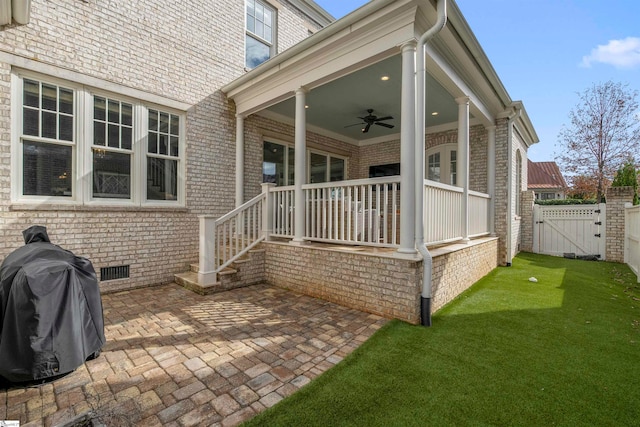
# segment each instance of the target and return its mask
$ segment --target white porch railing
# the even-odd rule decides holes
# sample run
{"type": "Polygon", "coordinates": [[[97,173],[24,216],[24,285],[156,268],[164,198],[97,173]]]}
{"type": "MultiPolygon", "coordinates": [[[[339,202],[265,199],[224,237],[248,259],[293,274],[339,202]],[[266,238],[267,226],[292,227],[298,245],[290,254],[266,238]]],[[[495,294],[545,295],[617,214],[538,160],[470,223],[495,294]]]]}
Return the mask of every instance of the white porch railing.
{"type": "Polygon", "coordinates": [[[247,252],[265,238],[263,231],[263,221],[265,194],[264,192],[234,210],[219,218],[205,215],[200,216],[199,273],[199,282],[203,284],[213,284],[216,279],[216,274],[247,252]]]}
{"type": "MultiPolygon", "coordinates": [[[[344,244],[398,247],[400,238],[400,176],[303,185],[306,215],[303,240],[344,244]]],[[[295,199],[293,186],[277,187],[273,184],[263,184],[263,192],[251,200],[220,218],[200,215],[200,242],[199,281],[204,284],[215,283],[216,274],[263,240],[270,237],[294,238],[295,199]]],[[[463,238],[462,215],[462,202],[463,192],[461,188],[426,180],[424,184],[425,198],[425,243],[432,245],[455,241],[463,238]]],[[[489,234],[488,222],[490,198],[487,194],[469,191],[469,238],[489,234]]]]}
{"type": "Polygon", "coordinates": [[[489,234],[490,233],[489,224],[489,214],[491,198],[490,195],[470,190],[468,203],[469,213],[469,237],[476,237],[489,234]]]}
{"type": "Polygon", "coordinates": [[[465,237],[476,237],[489,234],[489,226],[488,222],[490,202],[490,195],[470,190],[468,199],[469,219],[468,236],[463,236],[462,213],[463,189],[461,188],[425,179],[424,186],[425,217],[424,222],[425,242],[429,245],[443,244],[461,239],[465,237]]]}
{"type": "Polygon", "coordinates": [[[624,253],[624,262],[633,270],[637,277],[638,282],[640,282],[640,206],[633,206],[630,204],[625,205],[625,230],[624,253]]]}

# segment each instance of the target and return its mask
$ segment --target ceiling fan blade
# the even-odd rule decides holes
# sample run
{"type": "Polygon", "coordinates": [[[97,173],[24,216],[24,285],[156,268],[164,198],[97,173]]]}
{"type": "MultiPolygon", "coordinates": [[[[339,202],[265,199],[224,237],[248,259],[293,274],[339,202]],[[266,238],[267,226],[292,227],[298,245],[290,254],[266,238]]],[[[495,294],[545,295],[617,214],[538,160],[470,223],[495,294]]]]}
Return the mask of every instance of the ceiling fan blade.
{"type": "Polygon", "coordinates": [[[363,133],[367,133],[369,130],[371,126],[370,122],[369,124],[368,122],[366,126],[362,131],[363,133]]]}
{"type": "Polygon", "coordinates": [[[345,126],[343,127],[346,128],[356,126],[360,126],[366,124],[363,122],[361,123],[356,123],[345,126]]]}
{"type": "Polygon", "coordinates": [[[380,121],[393,119],[393,117],[391,116],[384,116],[386,117],[378,118],[377,117],[376,121],[380,121]]]}
{"type": "Polygon", "coordinates": [[[389,124],[385,123],[377,122],[374,124],[388,128],[394,128],[394,125],[389,124]]]}

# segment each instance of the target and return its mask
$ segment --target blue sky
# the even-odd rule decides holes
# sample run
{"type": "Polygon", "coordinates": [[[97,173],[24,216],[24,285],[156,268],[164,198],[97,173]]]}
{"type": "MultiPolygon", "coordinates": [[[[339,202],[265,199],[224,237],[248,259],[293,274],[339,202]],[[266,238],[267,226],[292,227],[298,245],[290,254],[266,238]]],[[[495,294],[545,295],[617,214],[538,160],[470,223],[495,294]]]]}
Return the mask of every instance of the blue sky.
{"type": "MultiPolygon", "coordinates": [[[[595,84],[610,80],[627,84],[629,89],[640,91],[640,0],[456,0],[458,5],[513,100],[522,100],[540,139],[529,151],[529,159],[536,161],[555,160],[554,153],[561,150],[556,146],[557,136],[563,125],[568,123],[568,113],[580,101],[576,92],[581,92],[595,84]]],[[[366,0],[315,0],[337,19],[365,4],[366,0]]]]}

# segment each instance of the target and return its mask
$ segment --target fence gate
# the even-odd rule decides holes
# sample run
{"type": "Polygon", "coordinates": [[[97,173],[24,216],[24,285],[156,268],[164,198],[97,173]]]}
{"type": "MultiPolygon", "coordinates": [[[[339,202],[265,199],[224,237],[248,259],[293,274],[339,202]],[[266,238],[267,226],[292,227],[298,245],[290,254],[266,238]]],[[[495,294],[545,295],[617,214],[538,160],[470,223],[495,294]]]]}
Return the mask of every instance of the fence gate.
{"type": "Polygon", "coordinates": [[[606,249],[606,204],[595,204],[593,205],[569,205],[547,206],[534,205],[533,217],[533,251],[537,253],[559,256],[569,253],[573,253],[577,256],[599,255],[599,259],[604,260],[606,249]]]}

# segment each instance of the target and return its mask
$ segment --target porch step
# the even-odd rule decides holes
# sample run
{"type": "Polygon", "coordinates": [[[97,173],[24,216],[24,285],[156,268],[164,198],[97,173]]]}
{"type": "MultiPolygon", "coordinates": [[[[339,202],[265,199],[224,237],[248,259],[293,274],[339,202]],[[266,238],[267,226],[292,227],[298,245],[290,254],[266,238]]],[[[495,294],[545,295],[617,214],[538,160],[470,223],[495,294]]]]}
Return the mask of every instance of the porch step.
{"type": "Polygon", "coordinates": [[[183,287],[201,295],[207,295],[218,292],[223,291],[221,283],[217,282],[209,285],[205,285],[198,283],[198,276],[197,272],[189,271],[190,272],[179,273],[174,275],[174,279],[177,284],[183,287]]]}

